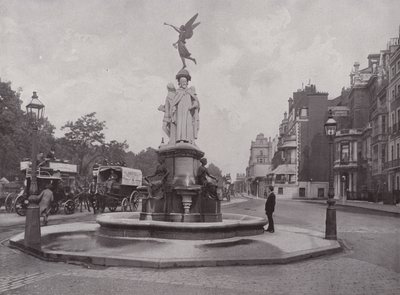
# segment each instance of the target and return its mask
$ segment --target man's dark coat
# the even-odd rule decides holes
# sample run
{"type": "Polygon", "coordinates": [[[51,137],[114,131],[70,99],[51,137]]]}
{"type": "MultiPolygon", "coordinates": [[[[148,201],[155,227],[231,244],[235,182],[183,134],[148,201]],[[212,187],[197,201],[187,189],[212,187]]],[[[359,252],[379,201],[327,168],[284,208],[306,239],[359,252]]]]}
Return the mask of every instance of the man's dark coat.
{"type": "Polygon", "coordinates": [[[271,213],[274,212],[276,200],[275,194],[272,191],[267,198],[267,200],[265,204],[265,212],[271,213]]]}

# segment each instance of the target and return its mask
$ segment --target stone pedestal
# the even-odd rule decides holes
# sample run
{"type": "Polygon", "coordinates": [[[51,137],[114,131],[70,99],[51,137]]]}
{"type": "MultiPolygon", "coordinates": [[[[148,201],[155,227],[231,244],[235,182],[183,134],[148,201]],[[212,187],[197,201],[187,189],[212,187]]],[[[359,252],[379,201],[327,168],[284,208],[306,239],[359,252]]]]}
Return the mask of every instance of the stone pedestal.
{"type": "Polygon", "coordinates": [[[183,222],[201,222],[200,213],[199,198],[200,186],[196,185],[196,178],[197,170],[200,164],[199,160],[205,155],[197,146],[187,143],[178,143],[174,145],[165,145],[160,147],[158,151],[158,157],[164,157],[166,166],[169,172],[169,176],[167,180],[167,190],[165,202],[165,211],[168,216],[167,221],[183,222]]]}
{"type": "Polygon", "coordinates": [[[41,240],[40,217],[40,208],[38,204],[32,203],[28,206],[26,213],[25,231],[24,242],[25,247],[40,250],[41,248],[41,240]]]}
{"type": "Polygon", "coordinates": [[[197,171],[200,165],[200,159],[205,155],[197,146],[187,143],[179,143],[172,145],[164,145],[159,148],[158,152],[158,156],[165,159],[165,165],[169,173],[166,183],[165,194],[164,198],[160,199],[149,198],[146,189],[138,188],[143,197],[142,202],[142,211],[140,215],[140,220],[151,220],[175,222],[218,222],[222,221],[222,217],[220,209],[220,201],[216,200],[210,200],[202,191],[202,187],[196,184],[197,171]]]}
{"type": "Polygon", "coordinates": [[[198,185],[192,185],[188,186],[179,186],[173,187],[176,193],[180,198],[182,203],[183,211],[182,222],[198,222],[202,221],[201,215],[200,196],[201,187],[198,185]]]}

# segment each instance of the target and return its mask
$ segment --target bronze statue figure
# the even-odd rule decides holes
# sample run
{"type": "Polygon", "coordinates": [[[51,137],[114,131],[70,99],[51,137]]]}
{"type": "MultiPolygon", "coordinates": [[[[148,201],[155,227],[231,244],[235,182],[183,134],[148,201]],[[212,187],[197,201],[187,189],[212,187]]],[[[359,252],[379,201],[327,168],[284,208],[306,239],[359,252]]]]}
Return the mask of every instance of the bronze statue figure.
{"type": "Polygon", "coordinates": [[[155,173],[152,175],[145,177],[146,183],[143,184],[148,187],[148,198],[160,199],[164,198],[166,182],[168,177],[169,173],[166,167],[164,158],[160,157],[158,160],[159,164],[157,165],[155,173]]]}
{"type": "Polygon", "coordinates": [[[209,173],[207,168],[206,167],[207,163],[207,159],[206,158],[202,158],[201,160],[200,158],[201,167],[200,165],[197,171],[197,184],[201,185],[202,186],[203,194],[207,197],[211,199],[219,201],[220,199],[217,192],[217,178],[212,175],[209,173]]]}
{"type": "Polygon", "coordinates": [[[198,15],[199,14],[195,14],[185,25],[181,25],[178,29],[178,27],[170,24],[164,23],[164,25],[166,25],[170,26],[176,31],[180,34],[179,35],[178,41],[173,44],[174,47],[177,48],[182,61],[183,65],[182,69],[187,67],[186,66],[185,59],[187,59],[191,60],[196,64],[197,64],[196,59],[192,57],[191,58],[191,54],[186,47],[186,40],[191,38],[193,35],[193,31],[200,23],[201,22],[194,23],[198,15]]]}

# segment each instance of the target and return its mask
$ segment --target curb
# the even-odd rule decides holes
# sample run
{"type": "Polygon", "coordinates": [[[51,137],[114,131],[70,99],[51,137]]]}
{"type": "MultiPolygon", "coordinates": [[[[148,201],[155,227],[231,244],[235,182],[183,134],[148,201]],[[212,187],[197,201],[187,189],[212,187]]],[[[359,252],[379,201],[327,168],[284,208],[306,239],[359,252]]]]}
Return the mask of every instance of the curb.
{"type": "MultiPolygon", "coordinates": [[[[321,256],[333,254],[343,251],[344,248],[340,241],[330,241],[326,243],[316,244],[307,248],[294,248],[291,250],[282,250],[278,253],[262,254],[259,252],[237,252],[227,257],[221,257],[205,254],[200,257],[190,256],[177,258],[173,253],[156,258],[149,256],[126,256],[117,254],[93,253],[82,252],[80,253],[61,250],[52,250],[44,248],[39,249],[29,248],[24,245],[24,235],[21,233],[10,238],[7,245],[45,261],[54,262],[63,262],[73,264],[82,264],[104,266],[118,266],[127,267],[160,268],[202,267],[232,266],[247,265],[264,265],[287,264],[321,256]]],[[[50,230],[46,233],[42,233],[42,238],[55,233],[65,233],[72,232],[76,233],[85,232],[90,232],[96,230],[96,226],[89,224],[82,224],[75,229],[71,229],[70,224],[66,224],[50,230]]],[[[311,237],[323,239],[321,233],[293,227],[282,228],[282,232],[288,232],[294,234],[303,234],[307,240],[311,237]]],[[[273,241],[271,245],[276,245],[273,241]]]]}
{"type": "Polygon", "coordinates": [[[273,265],[288,264],[322,256],[335,254],[344,251],[338,241],[336,245],[318,248],[314,250],[306,250],[291,254],[282,255],[282,257],[276,258],[267,258],[261,259],[257,258],[216,260],[216,259],[164,259],[125,258],[115,257],[103,257],[92,255],[82,255],[78,254],[72,255],[66,253],[62,251],[57,252],[53,251],[42,251],[25,247],[23,244],[9,240],[9,247],[16,249],[45,261],[52,262],[62,262],[70,264],[75,264],[79,263],[92,265],[112,267],[110,266],[129,267],[154,268],[160,269],[169,268],[200,267],[237,266],[273,265]]]}
{"type": "MultiPolygon", "coordinates": [[[[366,213],[362,211],[369,211],[369,213],[374,213],[374,214],[390,216],[396,217],[400,217],[400,212],[387,211],[379,209],[380,208],[373,208],[361,207],[354,204],[345,204],[335,203],[335,207],[342,209],[348,209],[353,211],[354,212],[356,211],[360,213],[366,213]]],[[[324,203],[310,200],[300,200],[303,202],[307,203],[318,204],[324,206],[328,206],[324,203]]],[[[298,200],[297,198],[296,201],[298,200]]]]}

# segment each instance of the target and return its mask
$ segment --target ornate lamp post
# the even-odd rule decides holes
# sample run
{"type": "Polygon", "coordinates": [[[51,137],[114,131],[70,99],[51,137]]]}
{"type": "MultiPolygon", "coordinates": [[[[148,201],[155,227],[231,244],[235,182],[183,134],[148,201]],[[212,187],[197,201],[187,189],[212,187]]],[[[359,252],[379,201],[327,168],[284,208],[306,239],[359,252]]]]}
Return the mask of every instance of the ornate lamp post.
{"type": "Polygon", "coordinates": [[[32,128],[32,146],[31,163],[32,161],[31,170],[31,181],[30,186],[29,195],[33,195],[37,194],[38,187],[37,186],[36,169],[37,171],[37,156],[38,152],[37,141],[37,135],[40,123],[43,117],[44,107],[43,103],[39,100],[36,92],[33,92],[32,99],[30,103],[26,107],[27,112],[32,128]]]}
{"type": "Polygon", "coordinates": [[[31,163],[32,161],[31,170],[31,180],[29,192],[29,205],[26,212],[25,235],[24,242],[26,247],[29,248],[40,249],[41,245],[40,216],[40,210],[36,198],[38,191],[36,171],[37,169],[37,135],[40,123],[43,117],[44,105],[38,98],[36,92],[33,92],[32,99],[30,103],[26,107],[32,129],[32,146],[31,163]]]}
{"type": "Polygon", "coordinates": [[[329,179],[328,198],[327,203],[328,205],[326,213],[326,224],[325,237],[326,239],[335,240],[337,239],[336,214],[335,201],[334,199],[333,176],[333,142],[336,132],[337,126],[337,122],[333,118],[332,113],[330,109],[328,119],[324,125],[325,129],[325,133],[328,138],[329,144],[329,179]]]}

